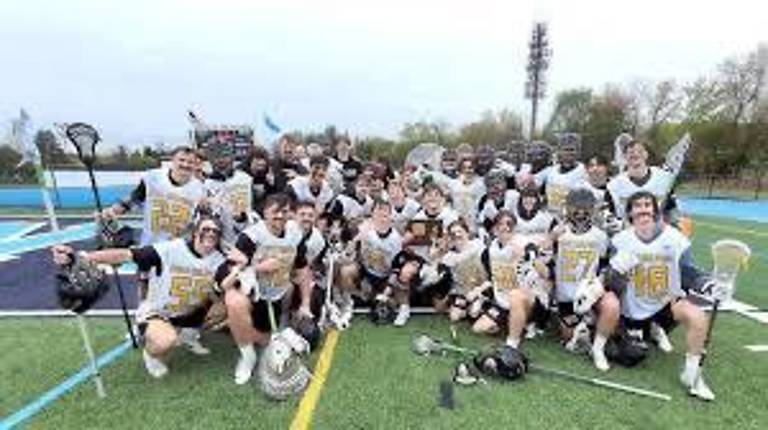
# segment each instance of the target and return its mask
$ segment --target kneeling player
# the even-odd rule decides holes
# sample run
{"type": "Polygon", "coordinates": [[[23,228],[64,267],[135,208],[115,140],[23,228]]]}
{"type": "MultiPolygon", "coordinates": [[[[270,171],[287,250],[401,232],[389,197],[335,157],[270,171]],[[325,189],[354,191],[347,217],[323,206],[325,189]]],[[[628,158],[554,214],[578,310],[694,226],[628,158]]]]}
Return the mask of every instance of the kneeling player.
{"type": "Polygon", "coordinates": [[[578,188],[569,192],[566,198],[566,209],[565,223],[555,229],[555,245],[556,249],[555,266],[555,297],[557,304],[562,336],[568,348],[575,351],[579,347],[573,344],[581,341],[581,336],[588,341],[588,322],[579,313],[588,313],[591,308],[597,315],[596,331],[590,351],[595,365],[600,371],[607,371],[610,367],[604,352],[605,344],[615,329],[619,318],[619,301],[613,292],[604,292],[600,278],[601,272],[606,264],[608,241],[607,235],[595,225],[597,201],[592,192],[584,188],[578,188]],[[592,292],[584,309],[573,309],[579,285],[586,282],[597,282],[597,289],[592,292]]]}
{"type": "MultiPolygon", "coordinates": [[[[218,248],[222,231],[218,222],[211,218],[201,218],[195,225],[191,238],[187,240],[180,238],[156,243],[142,248],[126,249],[109,249],[80,253],[80,257],[92,262],[117,265],[130,261],[135,262],[140,270],[150,274],[147,295],[140,303],[137,312],[138,326],[144,337],[143,357],[146,369],[154,378],[161,378],[168,373],[167,361],[171,350],[179,343],[187,344],[194,353],[206,354],[207,350],[197,340],[196,328],[202,326],[213,292],[215,271],[225,259],[218,248]]],[[[60,265],[66,265],[71,261],[73,250],[69,246],[59,245],[53,248],[54,261],[60,265]]]]}
{"type": "Polygon", "coordinates": [[[703,290],[714,285],[708,277],[693,265],[689,241],[682,233],[662,222],[656,197],[650,192],[642,191],[632,195],[627,202],[626,211],[632,226],[613,237],[612,244],[616,252],[610,263],[609,288],[617,292],[621,300],[621,315],[626,326],[630,329],[642,329],[645,334],[650,332],[652,323],[656,323],[664,330],[672,329],[677,323],[682,323],[686,330],[686,353],[684,369],[679,379],[688,389],[690,394],[705,400],[714,400],[714,394],[704,381],[700,364],[709,321],[703,310],[685,298],[688,290],[703,290]]]}
{"type": "Polygon", "coordinates": [[[276,327],[279,316],[290,307],[295,282],[299,285],[300,301],[300,313],[309,314],[312,282],[306,259],[306,249],[303,232],[297,223],[288,219],[290,199],[284,194],[269,195],[264,204],[264,221],[244,229],[238,239],[235,251],[228,254],[228,261],[220,267],[216,275],[217,282],[223,291],[230,331],[242,354],[235,369],[235,384],[243,384],[249,381],[257,359],[254,343],[263,346],[269,342],[269,332],[276,327]],[[248,278],[245,273],[251,266],[255,275],[250,282],[242,282],[248,278]]]}

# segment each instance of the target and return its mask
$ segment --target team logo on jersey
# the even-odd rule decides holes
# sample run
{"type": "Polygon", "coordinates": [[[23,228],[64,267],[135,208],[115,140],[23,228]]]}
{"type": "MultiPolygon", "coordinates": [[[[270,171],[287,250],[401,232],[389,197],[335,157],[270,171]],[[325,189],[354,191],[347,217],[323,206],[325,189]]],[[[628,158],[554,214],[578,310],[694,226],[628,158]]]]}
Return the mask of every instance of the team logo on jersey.
{"type": "Polygon", "coordinates": [[[175,238],[181,236],[184,232],[190,220],[193,206],[191,202],[180,197],[169,195],[155,196],[151,201],[150,225],[153,233],[166,232],[175,238]]]}

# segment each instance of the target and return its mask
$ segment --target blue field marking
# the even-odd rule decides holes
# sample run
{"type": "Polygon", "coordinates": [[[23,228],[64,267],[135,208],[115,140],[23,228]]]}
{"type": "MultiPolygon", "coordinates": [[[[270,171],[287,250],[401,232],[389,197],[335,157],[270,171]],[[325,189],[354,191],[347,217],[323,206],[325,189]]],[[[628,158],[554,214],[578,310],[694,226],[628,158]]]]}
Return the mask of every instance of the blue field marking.
{"type": "Polygon", "coordinates": [[[3,241],[0,241],[0,255],[9,255],[20,254],[31,251],[47,248],[53,245],[63,243],[84,240],[94,236],[96,227],[94,222],[91,222],[77,225],[60,230],[56,232],[48,232],[26,237],[3,241]]]}
{"type": "Polygon", "coordinates": [[[5,241],[20,238],[46,224],[39,222],[17,221],[4,221],[0,223],[0,241],[5,241]]]}
{"type": "MultiPolygon", "coordinates": [[[[88,363],[76,373],[43,394],[17,411],[0,421],[0,430],[10,429],[24,422],[32,417],[45,407],[83,382],[89,379],[93,375],[92,367],[88,363]]],[[[97,365],[100,369],[111,363],[131,349],[131,341],[125,341],[97,358],[97,365]]]]}
{"type": "MultiPolygon", "coordinates": [[[[28,187],[0,188],[0,207],[43,207],[43,201],[41,192],[39,187],[28,186],[28,187]]],[[[57,208],[92,208],[94,205],[93,195],[90,187],[60,187],[56,191],[50,190],[55,204],[57,208]]],[[[99,193],[103,205],[109,205],[119,200],[129,194],[134,187],[131,185],[123,185],[119,186],[99,186],[99,193]]]]}
{"type": "Polygon", "coordinates": [[[680,206],[683,212],[692,215],[709,216],[727,218],[764,223],[768,223],[768,200],[745,201],[714,199],[692,198],[679,198],[680,206]]]}

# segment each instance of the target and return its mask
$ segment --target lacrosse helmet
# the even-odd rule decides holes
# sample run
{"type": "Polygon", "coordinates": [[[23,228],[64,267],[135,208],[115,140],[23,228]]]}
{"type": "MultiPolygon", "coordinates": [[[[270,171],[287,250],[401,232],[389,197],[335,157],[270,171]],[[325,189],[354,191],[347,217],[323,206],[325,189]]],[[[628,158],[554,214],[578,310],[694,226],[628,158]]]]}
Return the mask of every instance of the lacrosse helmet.
{"type": "Polygon", "coordinates": [[[593,193],[587,189],[583,188],[579,188],[570,191],[566,199],[566,220],[574,232],[578,234],[585,233],[592,227],[595,217],[595,213],[597,201],[593,193]]]}
{"type": "Polygon", "coordinates": [[[316,350],[321,340],[321,331],[316,321],[311,316],[296,314],[291,321],[291,327],[302,337],[309,343],[311,350],[316,350]]]}
{"type": "Polygon", "coordinates": [[[625,367],[634,367],[645,359],[649,353],[649,349],[647,344],[643,339],[632,335],[625,329],[621,329],[611,337],[606,344],[605,349],[605,353],[608,359],[625,367]]]}
{"type": "Polygon", "coordinates": [[[375,300],[370,309],[370,318],[373,323],[379,325],[383,325],[393,323],[397,312],[393,300],[375,300]]]}
{"type": "Polygon", "coordinates": [[[527,372],[528,366],[528,359],[517,349],[507,345],[501,345],[489,351],[478,354],[473,360],[476,367],[483,373],[492,376],[510,380],[514,380],[520,378],[527,372]]]}

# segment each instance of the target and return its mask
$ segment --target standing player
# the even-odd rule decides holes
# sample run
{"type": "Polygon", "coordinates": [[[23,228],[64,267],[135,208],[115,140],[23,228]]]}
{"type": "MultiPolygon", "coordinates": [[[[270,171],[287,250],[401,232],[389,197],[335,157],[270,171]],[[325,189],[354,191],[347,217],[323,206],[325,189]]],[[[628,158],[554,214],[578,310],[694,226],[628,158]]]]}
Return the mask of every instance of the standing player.
{"type": "Polygon", "coordinates": [[[614,236],[612,244],[616,254],[611,258],[608,287],[617,293],[621,300],[621,313],[624,324],[630,330],[642,330],[643,334],[650,334],[658,343],[660,331],[653,329],[653,322],[665,330],[673,329],[677,323],[682,323],[686,330],[686,352],[684,369],[679,378],[690,394],[705,400],[713,400],[715,395],[703,380],[700,366],[708,325],[708,319],[703,310],[687,299],[686,291],[711,289],[714,296],[721,296],[719,286],[695,267],[692,260],[689,240],[676,229],[662,223],[656,195],[648,191],[640,191],[629,197],[625,208],[631,227],[614,236]]]}
{"type": "Polygon", "coordinates": [[[298,176],[289,181],[289,193],[298,201],[309,201],[314,203],[317,211],[320,212],[324,210],[329,203],[334,198],[334,193],[326,178],[328,167],[328,159],[324,156],[315,157],[310,160],[310,172],[308,176],[298,176]]]}
{"type": "MultiPolygon", "coordinates": [[[[144,340],[143,358],[146,369],[154,378],[161,378],[168,373],[167,363],[171,350],[179,343],[184,343],[185,327],[199,327],[203,322],[214,291],[214,274],[224,259],[219,247],[221,232],[221,226],[212,218],[202,217],[196,222],[190,240],[180,238],[157,242],[151,245],[130,249],[109,249],[88,252],[80,251],[78,256],[92,262],[116,265],[131,261],[137,264],[141,271],[149,274],[149,285],[146,297],[139,304],[136,319],[144,340]]],[[[72,260],[72,247],[58,245],[53,248],[53,261],[60,265],[69,264],[72,260]]],[[[196,354],[207,354],[208,350],[198,344],[199,349],[191,349],[196,354]]]]}
{"type": "Polygon", "coordinates": [[[574,133],[564,133],[558,137],[557,163],[553,165],[544,178],[544,183],[547,207],[551,214],[560,219],[564,214],[565,203],[568,193],[572,190],[585,186],[587,179],[587,173],[582,163],[578,159],[581,148],[581,136],[574,133]]]}
{"type": "Polygon", "coordinates": [[[648,154],[644,144],[638,140],[631,140],[624,149],[627,164],[627,168],[609,181],[607,186],[616,216],[620,219],[627,221],[625,210],[629,197],[640,191],[645,191],[654,195],[662,212],[665,216],[676,207],[676,203],[670,196],[674,181],[674,175],[667,171],[647,164],[648,154]]]}
{"type": "Polygon", "coordinates": [[[182,146],[173,150],[170,168],[162,167],[147,171],[138,185],[131,193],[129,197],[105,209],[101,216],[105,218],[117,218],[139,204],[143,206],[143,225],[141,237],[141,245],[146,245],[180,236],[192,221],[197,207],[205,198],[205,190],[202,182],[194,176],[196,163],[196,154],[190,147],[182,146]]]}
{"type": "Polygon", "coordinates": [[[243,171],[234,169],[234,149],[231,144],[222,143],[209,146],[209,158],[211,162],[212,172],[206,179],[204,183],[209,200],[210,209],[219,216],[224,230],[222,239],[227,243],[233,244],[238,234],[251,222],[252,194],[253,178],[243,171]]]}

